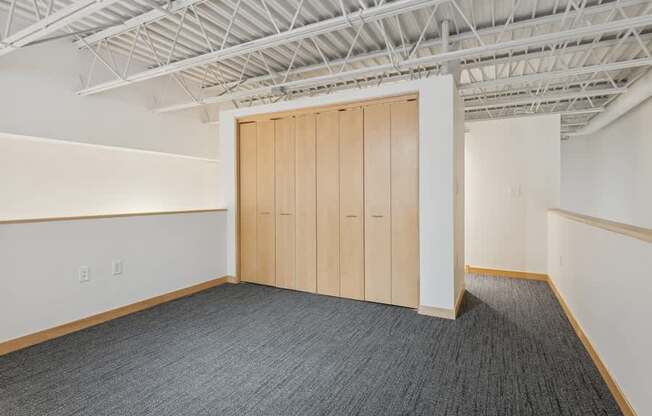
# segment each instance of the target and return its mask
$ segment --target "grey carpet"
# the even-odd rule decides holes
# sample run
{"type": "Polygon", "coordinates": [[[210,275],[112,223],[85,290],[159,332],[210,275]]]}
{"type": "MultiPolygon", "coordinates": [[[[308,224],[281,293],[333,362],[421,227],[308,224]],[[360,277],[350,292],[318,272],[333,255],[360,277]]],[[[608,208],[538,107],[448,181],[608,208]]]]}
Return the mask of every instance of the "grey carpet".
{"type": "Polygon", "coordinates": [[[461,316],[456,322],[422,316],[409,309],[302,293],[247,284],[225,285],[11,354],[0,357],[0,415],[113,415],[303,415],[574,415],[621,415],[617,406],[546,283],[486,277],[469,277],[461,316]]]}

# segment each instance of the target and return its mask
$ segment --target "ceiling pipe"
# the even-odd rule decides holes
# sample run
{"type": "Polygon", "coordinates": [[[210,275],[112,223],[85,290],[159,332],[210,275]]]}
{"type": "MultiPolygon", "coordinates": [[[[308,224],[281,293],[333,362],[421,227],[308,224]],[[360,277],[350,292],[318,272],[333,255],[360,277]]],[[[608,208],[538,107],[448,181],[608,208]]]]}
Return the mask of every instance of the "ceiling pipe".
{"type": "Polygon", "coordinates": [[[572,133],[566,134],[569,136],[580,136],[592,134],[603,128],[619,118],[652,96],[652,68],[642,77],[634,83],[621,95],[608,106],[605,111],[596,116],[584,127],[572,133]]]}

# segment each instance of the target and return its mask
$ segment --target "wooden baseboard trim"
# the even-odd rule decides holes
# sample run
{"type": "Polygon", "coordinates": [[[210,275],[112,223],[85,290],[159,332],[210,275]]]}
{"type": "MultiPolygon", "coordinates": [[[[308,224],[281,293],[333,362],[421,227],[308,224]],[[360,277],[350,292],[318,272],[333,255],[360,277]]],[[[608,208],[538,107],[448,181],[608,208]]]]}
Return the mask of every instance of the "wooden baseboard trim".
{"type": "Polygon", "coordinates": [[[456,300],[454,310],[455,317],[456,319],[459,315],[460,308],[465,294],[466,292],[464,288],[463,287],[458,296],[456,300]]]}
{"type": "Polygon", "coordinates": [[[493,269],[481,268],[467,265],[465,268],[465,273],[484,275],[499,277],[516,278],[521,279],[541,281],[548,281],[548,275],[546,274],[507,270],[493,269]]]}
{"type": "Polygon", "coordinates": [[[583,329],[577,321],[552,280],[553,279],[547,279],[549,286],[556,297],[574,330],[592,359],[598,370],[608,387],[610,391],[620,408],[624,416],[638,416],[631,405],[599,356],[583,329]]]}
{"type": "Polygon", "coordinates": [[[219,278],[161,295],[135,303],[104,312],[85,318],[41,331],[8,341],[0,343],[0,356],[50,340],[93,326],[130,314],[154,307],[161,304],[197,293],[201,291],[227,283],[237,283],[236,278],[232,276],[224,276],[219,278]]]}

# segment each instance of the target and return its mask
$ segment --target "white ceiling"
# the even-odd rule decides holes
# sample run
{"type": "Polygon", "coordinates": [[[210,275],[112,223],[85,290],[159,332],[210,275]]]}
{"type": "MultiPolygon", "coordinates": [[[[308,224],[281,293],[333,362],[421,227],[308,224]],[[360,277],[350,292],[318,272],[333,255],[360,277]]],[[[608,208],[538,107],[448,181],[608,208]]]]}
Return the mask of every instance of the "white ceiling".
{"type": "Polygon", "coordinates": [[[242,106],[406,78],[430,76],[460,66],[460,88],[465,99],[467,120],[510,117],[538,113],[562,113],[562,132],[571,132],[579,128],[621,94],[652,65],[652,0],[256,0],[178,0],[168,3],[157,0],[0,0],[0,8],[10,17],[0,24],[0,58],[13,50],[62,33],[74,34],[75,45],[89,54],[91,70],[107,72],[113,79],[89,76],[88,80],[103,79],[82,89],[79,95],[90,95],[153,78],[169,75],[187,95],[187,101],[156,109],[163,112],[219,103],[242,106]]]}

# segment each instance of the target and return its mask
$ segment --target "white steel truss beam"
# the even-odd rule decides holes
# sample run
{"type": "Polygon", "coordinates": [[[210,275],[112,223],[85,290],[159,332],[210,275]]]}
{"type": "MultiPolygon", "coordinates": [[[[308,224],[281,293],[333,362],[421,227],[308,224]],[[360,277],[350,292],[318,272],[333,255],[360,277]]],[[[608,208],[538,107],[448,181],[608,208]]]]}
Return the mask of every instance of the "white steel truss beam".
{"type": "Polygon", "coordinates": [[[407,66],[428,65],[468,58],[475,56],[483,56],[492,53],[516,49],[522,49],[539,45],[554,44],[559,42],[575,40],[599,35],[605,33],[610,33],[615,32],[648,26],[652,24],[652,15],[645,15],[615,21],[556,32],[493,44],[457,50],[425,57],[415,59],[401,63],[407,66]]]}
{"type": "MultiPolygon", "coordinates": [[[[7,54],[12,51],[16,50],[66,27],[71,24],[115,3],[120,0],[77,0],[72,3],[40,19],[36,22],[12,34],[6,33],[7,36],[0,40],[0,56],[7,54]]],[[[13,11],[10,11],[8,19],[11,19],[13,11]]]]}
{"type": "Polygon", "coordinates": [[[470,123],[479,121],[513,118],[526,117],[538,114],[556,114],[567,117],[584,116],[591,116],[595,114],[603,112],[605,109],[601,107],[594,108],[590,108],[578,110],[572,110],[564,111],[566,110],[552,111],[526,112],[518,114],[512,113],[492,116],[492,117],[487,116],[486,111],[475,111],[475,114],[467,112],[466,115],[465,123],[470,123]],[[480,118],[474,115],[476,114],[481,114],[480,118]]]}
{"type": "MultiPolygon", "coordinates": [[[[471,91],[484,88],[524,84],[531,84],[557,78],[561,79],[569,77],[591,74],[598,72],[610,71],[652,65],[652,59],[648,58],[641,58],[632,60],[600,65],[591,65],[586,67],[578,68],[519,76],[496,80],[471,82],[471,83],[460,84],[459,89],[462,91],[471,91]]],[[[158,108],[155,112],[168,112],[184,110],[207,104],[214,104],[236,100],[246,99],[247,97],[272,93],[272,87],[263,87],[261,88],[234,92],[227,94],[222,94],[215,96],[207,97],[201,102],[195,101],[158,108]]],[[[286,87],[292,83],[287,83],[286,87]]]]}
{"type": "Polygon", "coordinates": [[[493,80],[474,82],[460,85],[460,89],[466,90],[469,89],[478,89],[491,88],[515,84],[523,84],[547,81],[554,79],[564,78],[595,73],[627,69],[652,65],[652,58],[640,58],[632,60],[593,65],[562,70],[538,73],[493,80]]]}
{"type": "MultiPolygon", "coordinates": [[[[464,70],[509,62],[517,62],[525,60],[544,58],[550,55],[549,51],[536,52],[519,54],[512,57],[498,58],[482,61],[470,61],[462,65],[460,69],[464,70]]],[[[306,73],[327,70],[332,74],[333,68],[337,68],[346,63],[346,58],[327,61],[319,64],[305,66],[292,69],[289,73],[289,77],[295,77],[306,73]]],[[[589,43],[572,46],[568,46],[564,51],[564,54],[572,54],[591,49],[596,49],[613,46],[620,41],[617,38],[610,40],[604,40],[597,43],[589,43]]],[[[357,63],[386,57],[387,51],[381,50],[352,56],[348,60],[349,64],[357,63]]],[[[277,74],[267,74],[246,79],[247,84],[265,83],[272,82],[275,78],[280,76],[277,74]]],[[[420,47],[425,48],[440,46],[441,41],[440,38],[422,42],[420,47]]],[[[396,52],[408,52],[415,49],[416,44],[410,44],[403,47],[398,47],[396,52]]],[[[464,34],[450,36],[449,39],[453,39],[457,42],[463,38],[464,34]]],[[[641,38],[647,41],[652,40],[652,34],[641,35],[641,38]]],[[[624,46],[636,42],[636,39],[626,39],[624,46]]],[[[483,35],[493,33],[493,30],[487,30],[487,32],[481,31],[483,35]]],[[[228,87],[234,86],[237,82],[232,82],[225,85],[228,87]]],[[[208,86],[205,88],[214,88],[217,86],[208,86]]]]}
{"type": "Polygon", "coordinates": [[[568,100],[579,99],[587,97],[596,97],[621,94],[625,92],[627,88],[605,88],[607,89],[590,90],[552,94],[533,95],[529,97],[523,97],[495,100],[488,100],[478,105],[465,106],[465,111],[470,111],[497,108],[517,106],[534,103],[545,102],[568,101],[568,100]]]}
{"type": "MultiPolygon", "coordinates": [[[[540,35],[528,38],[445,52],[428,56],[341,72],[278,84],[274,86],[277,90],[290,91],[294,89],[306,88],[385,73],[391,73],[400,70],[438,65],[450,61],[465,59],[475,56],[482,56],[491,55],[492,53],[537,46],[555,44],[559,42],[626,30],[642,27],[652,24],[652,15],[645,15],[615,21],[540,35]]],[[[272,93],[272,86],[265,86],[248,90],[204,98],[203,103],[210,104],[234,100],[240,100],[248,97],[260,95],[268,95],[272,93]]],[[[171,106],[159,109],[160,112],[175,111],[193,107],[198,104],[194,102],[171,106]]]]}
{"type": "MultiPolygon", "coordinates": [[[[163,13],[158,10],[153,10],[121,24],[83,39],[91,44],[118,33],[130,30],[163,16],[163,13]]],[[[550,15],[541,16],[531,19],[514,22],[509,25],[509,30],[520,30],[528,28],[536,28],[537,26],[557,23],[564,18],[564,14],[559,13],[550,15]]],[[[407,44],[396,47],[396,53],[403,53],[412,57],[417,50],[417,44],[419,49],[425,49],[440,46],[442,40],[438,39],[425,39],[420,43],[407,44]]],[[[327,69],[331,72],[331,67],[336,67],[344,63],[347,59],[336,59],[322,64],[303,66],[291,70],[288,75],[292,77],[309,72],[327,69]]],[[[367,53],[357,54],[349,58],[348,63],[351,64],[368,60],[373,60],[386,57],[388,53],[385,49],[367,53]]],[[[613,4],[606,3],[592,6],[587,6],[583,9],[585,17],[606,12],[613,9],[613,4]]],[[[268,70],[268,74],[245,79],[244,81],[249,85],[260,82],[264,83],[272,81],[279,75],[268,70]]],[[[502,33],[504,27],[489,27],[477,31],[483,37],[492,36],[502,33]]],[[[170,10],[177,12],[189,4],[203,0],[176,0],[170,10]]],[[[474,33],[462,33],[450,36],[450,42],[460,42],[474,37],[474,33]]],[[[644,4],[650,0],[621,0],[619,4],[623,7],[629,7],[644,4]]],[[[589,45],[568,46],[566,49],[568,53],[574,52],[588,48],[593,46],[589,45]]],[[[228,83],[220,87],[232,88],[236,83],[241,84],[243,80],[228,83]]],[[[488,64],[480,62],[471,62],[468,67],[475,67],[488,64]]],[[[573,17],[579,12],[570,10],[567,17],[573,17]]],[[[611,41],[602,41],[599,46],[603,44],[607,46],[611,41]]],[[[78,45],[83,47],[85,43],[78,41],[78,45]]],[[[322,54],[321,49],[316,45],[318,52],[322,54]]],[[[641,35],[648,39],[651,35],[641,35]]],[[[627,43],[636,41],[632,39],[627,43]]],[[[263,1],[261,4],[266,5],[263,1]]],[[[276,30],[280,33],[280,29],[276,30]]]]}
{"type": "Polygon", "coordinates": [[[102,40],[112,37],[136,28],[142,25],[176,13],[186,8],[206,0],[178,0],[171,3],[169,9],[156,8],[127,20],[121,24],[113,26],[88,36],[84,38],[84,43],[80,40],[75,43],[77,47],[82,48],[86,47],[86,45],[91,46],[102,40]]]}
{"type": "Polygon", "coordinates": [[[345,16],[340,16],[296,28],[291,28],[283,32],[257,39],[204,54],[185,59],[131,75],[123,79],[118,79],[104,83],[79,91],[78,95],[89,95],[116,88],[126,85],[181,71],[220,60],[252,53],[266,49],[348,28],[352,25],[372,22],[396,15],[410,12],[450,1],[451,0],[398,0],[393,2],[363,9],[345,16]]]}
{"type": "Polygon", "coordinates": [[[574,81],[565,80],[561,82],[549,84],[547,89],[542,88],[542,83],[532,84],[520,87],[509,88],[493,91],[486,91],[476,94],[470,94],[460,95],[467,105],[474,103],[483,103],[489,100],[496,100],[502,98],[514,99],[515,98],[537,95],[550,94],[557,92],[584,91],[586,82],[590,82],[592,87],[596,89],[600,87],[616,88],[627,87],[626,82],[619,82],[614,85],[608,77],[589,80],[585,79],[574,81]]]}

